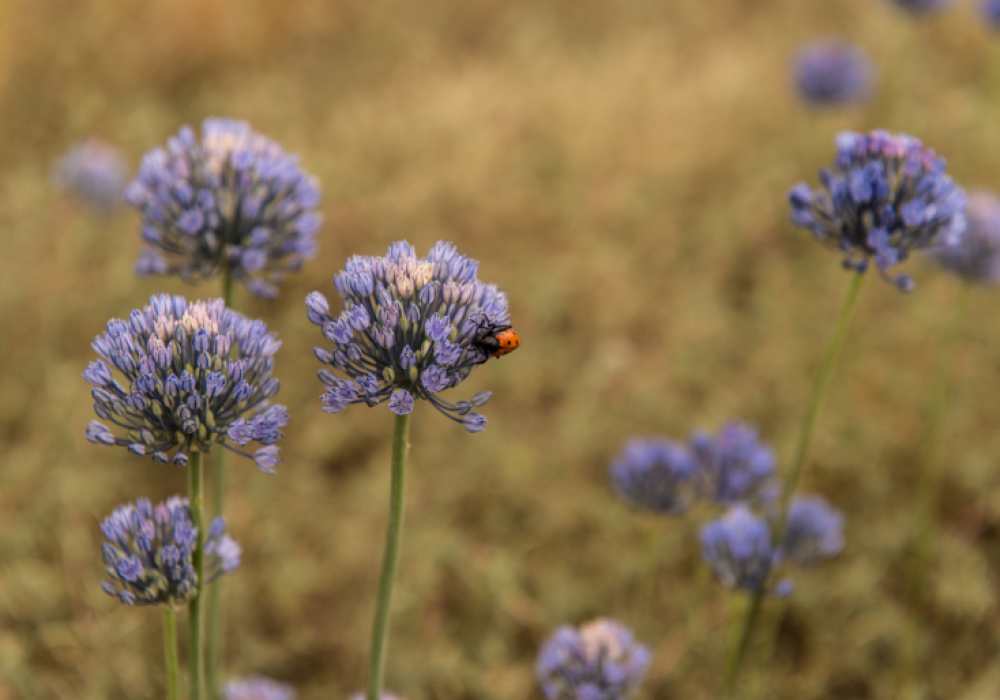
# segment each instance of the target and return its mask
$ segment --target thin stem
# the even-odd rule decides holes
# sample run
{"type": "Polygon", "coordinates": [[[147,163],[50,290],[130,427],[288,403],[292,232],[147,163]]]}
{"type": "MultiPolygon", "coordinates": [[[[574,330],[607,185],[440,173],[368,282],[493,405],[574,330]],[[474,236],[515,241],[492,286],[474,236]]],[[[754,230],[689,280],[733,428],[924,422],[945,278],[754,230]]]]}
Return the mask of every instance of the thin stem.
{"type": "Polygon", "coordinates": [[[179,668],[177,643],[176,620],[174,611],[167,606],[161,606],[164,638],[165,663],[168,691],[168,700],[179,700],[179,668]]]}
{"type": "Polygon", "coordinates": [[[388,638],[388,625],[392,602],[393,589],[398,562],[402,535],[404,510],[405,472],[408,447],[409,415],[396,416],[393,435],[391,472],[390,509],[385,549],[379,583],[370,649],[366,694],[366,700],[380,700],[388,638]]]}
{"type": "MultiPolygon", "coordinates": [[[[852,314],[858,298],[864,275],[853,273],[849,287],[820,367],[819,373],[801,429],[790,472],[785,482],[779,505],[777,522],[772,534],[772,542],[781,543],[785,536],[791,500],[806,463],[813,434],[822,405],[829,388],[836,359],[843,344],[852,314]]],[[[721,688],[721,697],[727,699],[732,697],[741,666],[767,589],[762,585],[753,593],[744,618],[737,645],[726,665],[721,688]]]]}
{"type": "MultiPolygon", "coordinates": [[[[914,501],[911,552],[907,562],[904,587],[906,604],[911,608],[919,606],[924,598],[927,580],[927,571],[937,525],[935,516],[937,499],[943,474],[943,450],[958,354],[967,322],[971,284],[963,283],[959,293],[957,307],[945,332],[935,367],[932,398],[928,418],[919,476],[914,501]]],[[[917,642],[923,631],[918,619],[906,636],[910,643],[904,642],[899,658],[897,681],[900,691],[912,680],[916,670],[917,642]]]]}
{"type": "Polygon", "coordinates": [[[646,550],[644,554],[644,565],[642,569],[642,577],[645,582],[645,588],[640,584],[639,603],[636,607],[638,616],[635,628],[643,633],[643,637],[648,639],[655,627],[653,623],[655,616],[656,582],[658,566],[658,555],[662,530],[662,525],[658,521],[653,523],[647,535],[646,550]]]}
{"type": "MultiPolygon", "coordinates": [[[[213,697],[219,692],[219,671],[221,664],[223,625],[223,616],[221,592],[222,579],[216,581],[209,587],[208,600],[208,622],[206,638],[207,649],[206,670],[206,681],[209,695],[213,697]]],[[[229,450],[217,450],[212,462],[213,512],[215,517],[224,517],[225,496],[227,491],[229,450]]],[[[222,296],[225,306],[230,309],[234,309],[234,282],[231,270],[227,265],[222,274],[222,296]]]]}
{"type": "Polygon", "coordinates": [[[189,621],[190,633],[189,638],[190,694],[192,700],[203,700],[203,684],[202,601],[204,574],[204,544],[205,532],[203,512],[204,508],[202,488],[202,456],[200,452],[192,451],[189,457],[189,503],[192,525],[197,528],[196,547],[193,554],[193,561],[198,583],[196,595],[189,603],[189,621]]]}

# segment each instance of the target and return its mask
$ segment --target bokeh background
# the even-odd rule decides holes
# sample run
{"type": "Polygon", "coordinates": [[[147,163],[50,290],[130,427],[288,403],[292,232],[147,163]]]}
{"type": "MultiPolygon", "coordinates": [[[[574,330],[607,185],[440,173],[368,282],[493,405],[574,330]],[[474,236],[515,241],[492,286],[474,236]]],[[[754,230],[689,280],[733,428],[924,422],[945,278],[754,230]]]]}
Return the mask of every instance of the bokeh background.
{"type": "MultiPolygon", "coordinates": [[[[628,624],[654,649],[654,664],[639,698],[709,698],[718,679],[732,597],[705,573],[696,544],[700,515],[660,522],[629,511],[609,490],[606,466],[629,435],[682,436],[738,417],[757,424],[786,465],[826,337],[848,282],[837,258],[787,222],[786,190],[830,161],[836,131],[882,127],[919,136],[949,159],[949,171],[967,187],[1000,187],[1000,38],[979,23],[970,4],[918,20],[879,0],[699,0],[427,0],[421,3],[345,0],[7,0],[0,11],[0,698],[154,698],[165,694],[159,616],[153,609],[126,609],[102,593],[99,521],[116,506],[143,494],[156,500],[186,489],[184,471],[85,442],[91,401],[81,372],[94,355],[88,344],[110,317],[123,317],[155,291],[217,297],[219,285],[134,277],[138,216],[128,209],[100,217],[52,190],[50,166],[74,141],[94,134],[121,147],[135,168],[143,152],[208,116],[240,117],[300,156],[324,190],[319,255],[268,304],[237,291],[240,309],[266,320],[284,341],[276,369],[291,416],[280,474],[269,478],[244,459],[232,462],[231,531],[245,547],[243,568],[225,581],[229,618],[226,657],[228,675],[266,674],[296,685],[302,699],[345,698],[361,686],[385,522],[391,413],[361,405],[335,416],[321,412],[312,346],[322,339],[306,318],[303,298],[314,289],[336,298],[331,278],[352,254],[377,254],[404,237],[422,253],[442,237],[481,262],[480,277],[507,290],[522,349],[476,371],[452,398],[491,389],[488,432],[472,436],[423,405],[414,412],[406,530],[386,686],[410,700],[540,698],[532,673],[536,649],[557,625],[609,614],[628,624]],[[801,106],[790,89],[790,59],[801,42],[832,34],[856,41],[878,65],[872,102],[846,110],[822,111],[801,106]],[[652,613],[644,612],[648,542],[660,530],[652,613]]],[[[847,515],[846,551],[823,567],[798,574],[794,597],[769,609],[780,629],[772,675],[749,674],[764,698],[890,698],[900,639],[919,611],[930,631],[920,651],[922,698],[1000,698],[1000,483],[995,405],[1000,389],[1000,329],[995,292],[977,290],[957,364],[956,406],[950,415],[931,592],[922,612],[903,605],[902,576],[915,476],[922,454],[932,371],[957,298],[958,284],[923,261],[914,261],[917,291],[905,296],[873,275],[867,282],[814,446],[804,486],[828,499],[847,515]]]]}

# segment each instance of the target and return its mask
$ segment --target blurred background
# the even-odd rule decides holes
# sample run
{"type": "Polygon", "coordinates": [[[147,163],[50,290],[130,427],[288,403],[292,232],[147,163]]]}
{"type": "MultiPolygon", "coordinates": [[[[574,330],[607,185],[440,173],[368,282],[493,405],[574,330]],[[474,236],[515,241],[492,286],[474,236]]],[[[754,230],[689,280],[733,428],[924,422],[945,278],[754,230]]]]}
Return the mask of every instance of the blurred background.
{"type": "MultiPolygon", "coordinates": [[[[830,162],[837,130],[883,128],[917,135],[949,159],[949,172],[966,187],[1000,187],[1000,37],[980,23],[970,3],[921,19],[879,0],[701,0],[430,0],[415,4],[352,0],[9,0],[0,6],[0,397],[0,698],[151,698],[165,695],[159,613],[125,608],[101,592],[100,522],[116,505],[143,495],[158,500],[186,489],[185,471],[86,443],[83,426],[94,417],[82,370],[95,355],[88,345],[110,317],[125,317],[156,292],[218,297],[218,279],[192,287],[172,278],[136,278],[139,215],[128,209],[101,216],[53,190],[49,169],[74,141],[95,135],[123,149],[133,171],[145,151],[210,115],[242,118],[301,158],[324,191],[319,254],[268,303],[237,291],[239,309],[266,320],[284,341],[275,369],[291,414],[279,475],[262,475],[248,459],[232,461],[230,531],[244,546],[243,567],[225,581],[228,611],[227,676],[266,674],[295,685],[302,699],[344,698],[361,687],[386,517],[391,413],[361,405],[334,416],[321,412],[313,344],[327,344],[305,317],[304,296],[315,289],[337,300],[331,279],[351,254],[382,254],[391,241],[407,238],[422,255],[440,238],[481,261],[480,277],[505,289],[523,345],[517,353],[480,367],[449,399],[491,389],[487,433],[472,436],[423,404],[414,411],[407,518],[386,685],[408,700],[540,698],[532,671],[538,647],[557,625],[608,615],[634,627],[655,658],[639,699],[708,698],[718,679],[732,597],[705,573],[696,542],[701,514],[661,522],[631,511],[610,492],[606,466],[630,435],[684,436],[737,417],[757,424],[786,466],[828,332],[849,281],[837,258],[787,221],[786,189],[830,162]],[[866,49],[878,71],[872,101],[850,109],[820,110],[802,105],[792,91],[790,60],[801,43],[834,34],[866,49]],[[652,615],[640,613],[647,540],[652,529],[663,528],[652,615]]],[[[919,259],[907,265],[918,289],[908,296],[870,275],[836,375],[803,485],[846,513],[846,550],[822,568],[799,573],[793,597],[769,608],[781,630],[765,698],[890,698],[899,639],[914,615],[903,603],[901,577],[936,352],[959,292],[957,282],[919,259]]],[[[1000,481],[995,406],[1000,387],[1000,331],[993,292],[977,289],[958,367],[927,616],[930,633],[920,654],[924,698],[1000,698],[1000,481]]]]}

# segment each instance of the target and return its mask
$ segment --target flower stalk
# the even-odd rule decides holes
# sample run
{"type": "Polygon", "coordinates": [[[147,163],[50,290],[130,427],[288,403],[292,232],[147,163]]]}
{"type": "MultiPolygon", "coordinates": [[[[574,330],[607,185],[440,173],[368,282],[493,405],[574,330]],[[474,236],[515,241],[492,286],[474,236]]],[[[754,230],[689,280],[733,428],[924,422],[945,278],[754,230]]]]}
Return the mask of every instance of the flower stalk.
{"type": "Polygon", "coordinates": [[[168,606],[162,606],[162,618],[164,638],[165,664],[167,678],[168,700],[179,700],[179,669],[175,612],[168,606]]]}
{"type": "Polygon", "coordinates": [[[202,489],[203,480],[202,467],[202,454],[194,450],[190,455],[188,466],[189,486],[189,504],[192,526],[197,529],[196,543],[193,552],[192,562],[197,576],[197,590],[194,597],[189,604],[189,620],[190,634],[189,644],[190,654],[189,667],[191,700],[202,700],[204,681],[202,625],[202,595],[204,591],[204,507],[202,489]]]}

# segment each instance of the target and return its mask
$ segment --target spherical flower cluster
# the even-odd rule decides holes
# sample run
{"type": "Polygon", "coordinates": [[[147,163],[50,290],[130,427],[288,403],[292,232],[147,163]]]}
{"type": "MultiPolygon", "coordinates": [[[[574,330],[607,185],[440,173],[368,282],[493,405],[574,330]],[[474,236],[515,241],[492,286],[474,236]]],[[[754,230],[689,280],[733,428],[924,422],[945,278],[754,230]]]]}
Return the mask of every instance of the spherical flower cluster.
{"type": "Polygon", "coordinates": [[[845,268],[863,274],[872,258],[881,275],[906,292],[914,287],[911,278],[902,274],[890,279],[886,271],[907,259],[912,250],[956,242],[965,228],[965,194],[945,173],[945,161],[917,140],[906,135],[893,135],[883,131],[873,131],[869,135],[843,131],[837,137],[837,155],[833,170],[823,168],[819,176],[823,187],[813,190],[804,182],[790,189],[791,219],[797,226],[809,229],[819,241],[843,252],[845,268]]]}
{"type": "Polygon", "coordinates": [[[53,166],[52,179],[57,189],[77,196],[97,211],[108,212],[118,207],[122,200],[122,193],[128,174],[125,160],[116,148],[96,138],[92,138],[77,143],[53,166]]]}
{"type": "Polygon", "coordinates": [[[698,476],[701,495],[716,504],[727,505],[741,502],[765,500],[772,495],[776,483],[776,459],[771,447],[760,441],[758,431],[749,425],[734,421],[723,426],[716,437],[703,432],[695,432],[690,439],[691,450],[698,465],[698,476]]]}
{"type": "Polygon", "coordinates": [[[1000,0],[983,0],[980,6],[980,15],[985,23],[993,29],[1000,30],[1000,0]]]}
{"type": "Polygon", "coordinates": [[[628,503],[657,513],[670,514],[680,514],[686,512],[697,497],[695,478],[697,465],[690,450],[685,446],[663,439],[653,438],[644,440],[634,439],[627,442],[621,455],[614,460],[610,468],[612,483],[617,494],[628,503]]]}
{"type": "Polygon", "coordinates": [[[620,700],[641,683],[651,660],[650,650],[635,641],[629,629],[611,620],[597,619],[576,629],[568,626],[560,627],[544,644],[538,656],[536,671],[544,696],[549,700],[620,700]]]}
{"type": "Polygon", "coordinates": [[[273,299],[285,272],[296,271],[317,252],[314,238],[322,219],[316,211],[320,198],[317,181],[302,170],[296,156],[287,155],[278,144],[255,132],[245,122],[228,119],[208,119],[203,122],[200,140],[188,125],[167,142],[167,149],[157,148],[144,155],[137,178],[125,190],[125,200],[142,214],[142,237],[147,245],[135,266],[138,274],[177,274],[188,281],[211,277],[225,268],[254,295],[273,299]]]}
{"type": "Polygon", "coordinates": [[[116,437],[106,425],[96,420],[88,424],[86,434],[91,443],[126,446],[136,456],[152,455],[154,461],[185,466],[192,448],[206,453],[215,442],[243,456],[251,456],[227,443],[226,438],[241,448],[253,439],[262,445],[252,456],[259,469],[271,474],[280,461],[280,448],[274,446],[289,418],[285,406],[268,404],[279,388],[279,380],[272,378],[273,357],[281,344],[262,321],[249,319],[224,307],[222,300],[188,302],[182,296],[157,295],[141,310],[133,310],[128,320],[113,319],[91,345],[102,358],[90,363],[83,375],[92,387],[96,415],[125,430],[125,437],[116,437]],[[113,376],[111,367],[124,374],[125,384],[113,376]]]}
{"type": "Polygon", "coordinates": [[[966,214],[968,223],[965,233],[954,244],[937,246],[926,250],[927,254],[937,263],[968,281],[988,285],[1000,283],[1000,199],[993,193],[980,191],[969,194],[966,214]]]}
{"type": "MultiPolygon", "coordinates": [[[[160,604],[175,608],[183,606],[197,594],[198,579],[191,559],[199,530],[192,525],[187,499],[175,496],[153,507],[148,499],[138,499],[136,503],[121,506],[103,521],[101,529],[108,541],[101,546],[104,568],[112,580],[101,583],[103,590],[128,605],[140,606],[160,604]]],[[[216,517],[211,524],[204,544],[205,564],[205,584],[211,583],[221,575],[231,573],[240,565],[241,547],[225,533],[225,521],[216,517]]]]}
{"type": "Polygon", "coordinates": [[[865,53],[852,44],[835,39],[827,39],[805,45],[797,52],[794,63],[794,84],[801,97],[807,102],[818,105],[837,105],[866,100],[870,94],[874,70],[865,53]]]}
{"type": "Polygon", "coordinates": [[[801,566],[810,566],[832,557],[841,552],[844,546],[843,529],[843,516],[823,499],[815,496],[801,496],[793,499],[790,508],[782,550],[787,559],[801,566]]]}
{"type": "Polygon", "coordinates": [[[944,9],[950,4],[951,0],[891,0],[892,3],[901,8],[914,14],[924,14],[939,11],[944,9]]]}
{"type": "Polygon", "coordinates": [[[490,392],[477,393],[469,400],[452,404],[439,397],[439,392],[458,386],[478,364],[485,362],[489,357],[477,344],[492,329],[509,324],[507,297],[494,285],[477,280],[478,262],[458,253],[452,244],[438,241],[426,258],[418,258],[414,248],[404,241],[391,244],[385,257],[355,256],[335,278],[335,285],[344,300],[344,310],[333,318],[327,298],[315,291],[306,299],[309,321],[322,328],[323,336],[334,344],[333,349],[313,348],[317,358],[348,377],[340,378],[328,369],[320,370],[319,376],[327,388],[323,410],[334,413],[344,410],[348,405],[363,402],[373,406],[388,398],[388,408],[399,416],[409,414],[417,398],[427,400],[449,418],[462,423],[469,432],[484,432],[487,419],[471,410],[488,402],[490,392]]]}
{"type": "Polygon", "coordinates": [[[293,687],[266,677],[251,677],[251,678],[231,680],[227,682],[222,691],[223,700],[295,700],[296,693],[293,687]]]}

